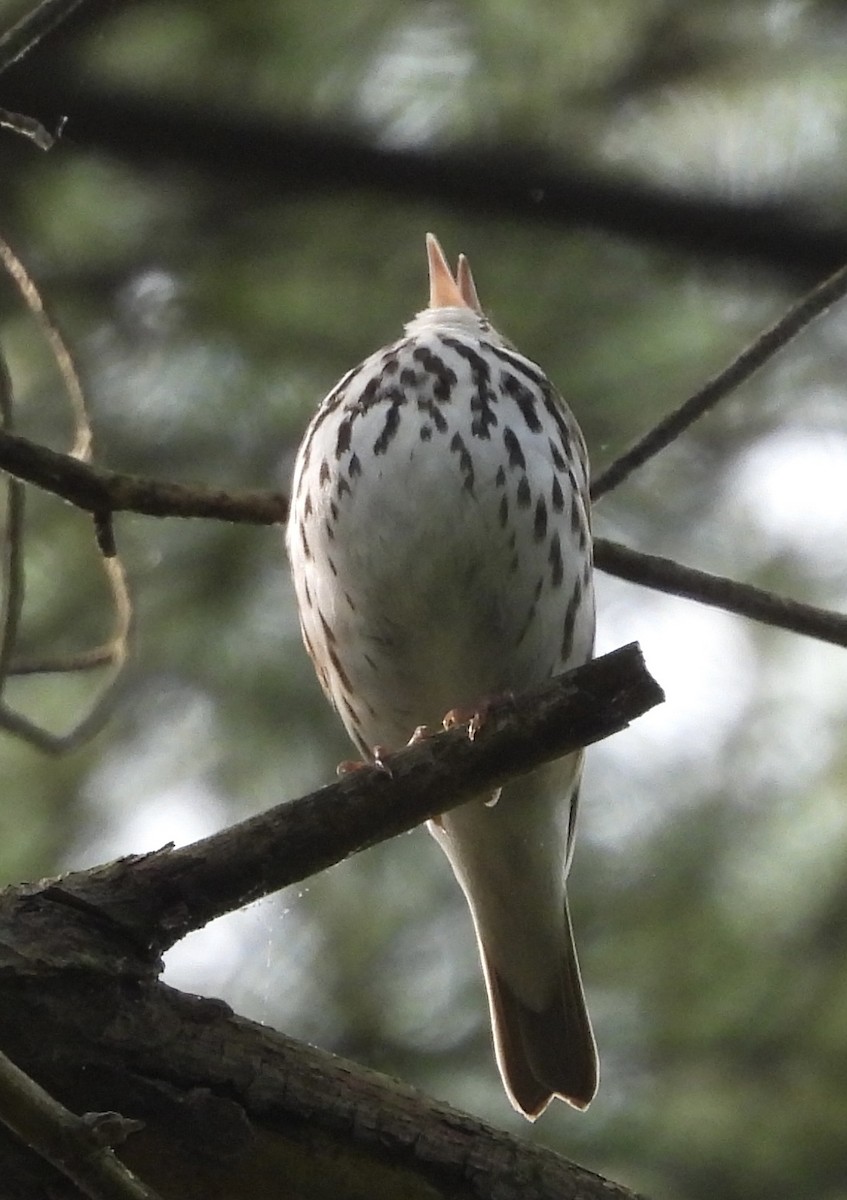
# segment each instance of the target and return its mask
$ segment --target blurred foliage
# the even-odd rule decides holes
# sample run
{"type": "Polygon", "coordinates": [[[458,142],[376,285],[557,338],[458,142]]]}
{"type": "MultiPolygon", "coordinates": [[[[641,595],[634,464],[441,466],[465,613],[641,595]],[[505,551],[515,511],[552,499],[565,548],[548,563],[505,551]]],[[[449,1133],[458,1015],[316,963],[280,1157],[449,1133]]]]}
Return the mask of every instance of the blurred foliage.
{"type": "MultiPolygon", "coordinates": [[[[169,956],[172,983],[225,996],[238,1010],[390,1072],[651,1194],[681,1200],[779,1194],[847,1198],[847,950],[846,661],[842,652],[600,577],[600,648],[639,638],[668,704],[590,755],[571,892],[579,946],[604,1069],[599,1097],[584,1117],[559,1106],[530,1130],[510,1113],[496,1076],[470,923],[445,861],[421,830],[192,937],[169,956]]],[[[89,389],[99,462],[118,469],[224,485],[286,486],[297,441],[317,401],[346,368],[393,336],[425,300],[423,231],[434,228],[451,254],[466,251],[494,320],[572,399],[597,465],[605,463],[746,343],[798,293],[788,274],[718,258],[706,242],[697,256],[577,228],[448,212],[427,194],[404,202],[373,189],[253,189],[249,177],[100,153],[76,136],[72,106],[63,137],[47,155],[2,129],[1,230],[29,265],[74,344],[89,389]]],[[[647,179],[674,194],[797,201],[823,221],[842,222],[847,196],[847,9],[815,0],[578,0],[470,3],[382,0],[339,3],[141,0],[128,4],[96,3],[1,79],[49,87],[52,68],[169,106],[183,100],[204,107],[211,130],[221,112],[353,128],[376,143],[429,149],[531,146],[554,162],[586,163],[621,181],[647,179]]],[[[125,697],[93,744],[54,761],[7,736],[0,745],[4,789],[0,873],[9,882],[193,837],[324,782],[349,751],[302,652],[279,532],[122,516],[115,527],[137,606],[138,633],[125,697]]],[[[847,406],[844,401],[847,324],[837,310],[597,510],[598,533],[836,608],[847,601],[847,406]]],[[[30,497],[25,649],[44,654],[96,641],[109,621],[87,520],[50,497],[30,497]]],[[[0,279],[0,336],[14,379],[19,431],[62,448],[70,432],[53,365],[8,281],[0,279]]],[[[15,695],[53,729],[72,723],[89,681],[15,682],[15,695]]],[[[0,4],[4,23],[28,7],[0,4]]]]}

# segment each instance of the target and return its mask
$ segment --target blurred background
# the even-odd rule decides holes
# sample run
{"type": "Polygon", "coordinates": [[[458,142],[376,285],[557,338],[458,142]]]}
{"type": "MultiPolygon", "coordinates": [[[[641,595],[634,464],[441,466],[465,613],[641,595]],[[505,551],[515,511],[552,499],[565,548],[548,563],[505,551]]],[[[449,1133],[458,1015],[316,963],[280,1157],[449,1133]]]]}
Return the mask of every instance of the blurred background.
{"type": "MultiPolygon", "coordinates": [[[[317,402],[344,371],[386,341],[426,302],[423,232],[436,230],[450,256],[469,254],[486,309],[520,349],[540,362],[573,404],[600,469],[847,255],[847,5],[837,0],[523,0],[333,0],[318,6],[302,0],[91,0],[57,33],[0,78],[0,105],[65,129],[50,153],[0,128],[0,230],[27,263],[72,343],[88,388],[98,462],[111,468],[219,486],[287,487],[297,443],[317,402]]],[[[471,924],[446,862],[422,829],[192,936],[167,957],[172,985],[223,997],[242,1013],[392,1074],[633,1187],[672,1200],[788,1195],[847,1198],[847,653],[598,575],[600,651],[637,638],[668,702],[589,755],[571,894],[582,965],[602,1059],[601,1093],[585,1116],[557,1105],[532,1129],[511,1113],[497,1078],[471,924]]],[[[0,742],[0,875],[9,883],[197,837],[328,781],[350,751],[301,648],[280,530],[119,516],[115,530],[136,606],[137,635],[124,693],[102,733],[68,757],[52,759],[6,733],[0,742]]],[[[847,309],[838,308],[595,511],[598,534],[835,609],[847,603],[847,309]]],[[[30,489],[26,536],[27,587],[21,653],[61,654],[97,642],[110,628],[108,600],[86,517],[30,489]]],[[[14,379],[18,431],[65,449],[71,426],[53,362],[10,282],[0,277],[0,337],[14,379]]],[[[56,732],[78,721],[103,680],[89,675],[14,679],[6,699],[56,732]]],[[[32,4],[0,1],[2,29],[32,4]]]]}

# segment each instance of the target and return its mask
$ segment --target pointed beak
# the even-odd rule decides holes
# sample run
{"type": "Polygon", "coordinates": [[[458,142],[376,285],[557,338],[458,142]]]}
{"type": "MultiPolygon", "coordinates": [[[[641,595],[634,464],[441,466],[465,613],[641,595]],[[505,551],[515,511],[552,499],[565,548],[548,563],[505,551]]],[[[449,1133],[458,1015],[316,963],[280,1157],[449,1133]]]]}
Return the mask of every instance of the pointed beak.
{"type": "Polygon", "coordinates": [[[459,291],[466,305],[482,316],[482,309],[468,260],[464,254],[459,255],[456,280],[459,291]]]}
{"type": "Polygon", "coordinates": [[[426,240],[430,287],[429,308],[456,307],[470,307],[453,276],[438,240],[432,233],[427,233],[426,240]]]}

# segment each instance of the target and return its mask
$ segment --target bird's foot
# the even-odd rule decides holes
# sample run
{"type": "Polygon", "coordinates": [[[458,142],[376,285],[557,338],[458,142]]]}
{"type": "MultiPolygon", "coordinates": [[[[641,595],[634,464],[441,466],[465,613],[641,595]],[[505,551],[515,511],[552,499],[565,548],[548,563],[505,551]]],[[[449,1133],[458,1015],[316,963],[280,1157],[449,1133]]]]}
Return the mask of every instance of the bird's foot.
{"type": "Polygon", "coordinates": [[[453,708],[445,714],[442,722],[444,730],[450,730],[458,726],[467,726],[468,737],[472,742],[484,725],[489,709],[489,703],[485,702],[479,705],[470,707],[458,706],[453,708]]]}
{"type": "Polygon", "coordinates": [[[500,703],[512,699],[511,692],[499,695],[483,698],[479,703],[473,706],[458,706],[448,711],[444,717],[442,722],[444,729],[448,730],[463,725],[467,726],[469,740],[473,741],[484,727],[492,710],[500,703]]]}
{"type": "Polygon", "coordinates": [[[340,778],[367,767],[373,766],[392,778],[392,771],[386,761],[389,755],[388,748],[381,746],[374,746],[371,751],[371,757],[369,761],[359,760],[344,760],[337,765],[336,773],[340,778]]]}

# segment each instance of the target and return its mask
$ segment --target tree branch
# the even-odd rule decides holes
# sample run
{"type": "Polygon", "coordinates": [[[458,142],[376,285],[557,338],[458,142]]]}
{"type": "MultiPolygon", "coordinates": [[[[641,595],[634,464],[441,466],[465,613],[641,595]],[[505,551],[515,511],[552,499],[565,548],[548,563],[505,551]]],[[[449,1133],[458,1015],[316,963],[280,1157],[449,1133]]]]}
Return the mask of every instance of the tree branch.
{"type": "Polygon", "coordinates": [[[366,766],[308,796],[282,804],[192,845],[119,861],[97,869],[68,875],[50,889],[51,899],[98,912],[133,941],[157,954],[214,918],[303,879],[374,844],[410,830],[431,817],[497,788],[512,778],[619,731],[665,698],[647,671],[637,644],[630,644],[520,695],[492,706],[480,733],[471,741],[466,726],[450,730],[391,755],[382,766],[366,766]]]}
{"type": "Polygon", "coordinates": [[[43,0],[0,37],[0,73],[22,58],[77,9],[84,0],[43,0]]]}
{"type": "MultiPolygon", "coordinates": [[[[460,727],[392,755],[382,767],[365,767],[309,797],[280,806],[192,846],[139,857],[0,893],[0,1040],[23,1067],[76,1109],[114,1109],[145,1124],[121,1149],[121,1159],[169,1200],[198,1200],[211,1194],[277,1200],[281,1180],[303,1200],[368,1194],[440,1197],[449,1200],[550,1200],[577,1194],[588,1200],[633,1200],[632,1193],[541,1148],[510,1137],[396,1082],[236,1017],[222,1002],[183,995],[159,983],[157,954],[193,928],[482,793],[559,755],[618,730],[663,698],[635,646],[627,646],[514,699],[493,705],[474,740],[460,727]]],[[[19,1161],[0,1136],[0,1161],[6,1179],[27,1173],[35,1182],[21,1197],[45,1195],[43,1165],[19,1161]]]]}
{"type": "MultiPolygon", "coordinates": [[[[0,469],[57,495],[87,512],[129,511],[156,517],[196,517],[259,525],[282,523],[287,515],[287,498],[281,493],[248,489],[232,492],[195,485],[181,485],[123,474],[92,466],[17,436],[0,431],[0,469]]],[[[596,568],[640,585],[673,594],[784,629],[845,646],[846,617],[724,577],[710,574],[597,537],[594,542],[596,568]]],[[[20,672],[67,669],[66,665],[45,663],[21,664],[20,672]]],[[[98,649],[92,662],[85,658],[80,669],[108,660],[98,649]]],[[[18,664],[13,663],[10,674],[18,673],[18,664]]],[[[65,747],[42,746],[51,751],[65,747]]]]}
{"type": "MultiPolygon", "coordinates": [[[[119,1109],[145,1125],[121,1147],[121,1160],[170,1200],[244,1199],[273,1200],[296,1195],[299,1200],[361,1200],[362,1196],[440,1200],[637,1200],[631,1190],[575,1165],[544,1146],[510,1135],[387,1077],[233,1015],[223,1002],[181,994],[160,983],[139,983],[118,970],[126,965],[108,954],[106,931],[96,923],[67,925],[67,909],[38,914],[6,899],[0,903],[0,948],[5,964],[0,976],[0,1041],[24,1056],[31,1074],[52,1080],[76,1108],[119,1109]],[[54,956],[71,937],[88,946],[86,970],[64,970],[54,956]]],[[[16,1200],[42,1200],[56,1189],[55,1175],[0,1135],[0,1168],[5,1185],[14,1180],[16,1200]]]]}
{"type": "Polygon", "coordinates": [[[159,1200],[157,1194],[134,1176],[112,1151],[113,1136],[122,1137],[138,1128],[138,1123],[122,1121],[116,1114],[89,1114],[89,1119],[78,1117],[58,1102],[0,1051],[0,1120],[24,1142],[76,1184],[90,1200],[159,1200]]]}
{"type": "Polygon", "coordinates": [[[627,238],[680,248],[708,258],[760,264],[781,275],[789,273],[807,280],[822,277],[847,259],[847,230],[826,226],[793,205],[696,196],[553,159],[548,148],[526,145],[465,146],[451,151],[379,146],[363,130],[264,118],[232,108],[203,106],[170,97],[146,96],[70,76],[59,55],[39,55],[38,70],[14,71],[5,79],[4,102],[23,112],[39,112],[48,127],[67,114],[69,136],[76,148],[110,153],[121,160],[156,169],[172,164],[181,172],[192,167],[228,189],[237,179],[239,192],[262,190],[276,196],[367,188],[401,200],[443,203],[478,220],[482,214],[556,228],[580,226],[627,238]]]}
{"type": "Polygon", "coordinates": [[[97,514],[129,511],[155,517],[202,517],[232,522],[271,524],[284,521],[287,514],[287,500],[282,494],[256,490],[232,492],[195,485],[182,485],[124,474],[94,466],[12,434],[0,432],[0,468],[20,479],[33,484],[66,500],[84,511],[97,514]]]}
{"type": "Polygon", "coordinates": [[[595,564],[599,569],[625,580],[714,607],[770,625],[843,647],[847,647],[847,616],[779,596],[754,586],[685,566],[669,559],[632,550],[621,544],[602,539],[594,539],[595,564]]]}
{"type": "Polygon", "coordinates": [[[792,307],[776,322],[762,333],[723,370],[667,416],[591,481],[591,495],[594,502],[621,484],[637,469],[674,441],[697,420],[711,410],[721,400],[731,394],[818,317],[847,294],[847,265],[821,283],[792,307]]]}

